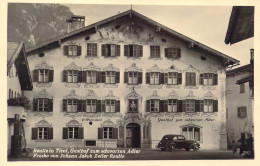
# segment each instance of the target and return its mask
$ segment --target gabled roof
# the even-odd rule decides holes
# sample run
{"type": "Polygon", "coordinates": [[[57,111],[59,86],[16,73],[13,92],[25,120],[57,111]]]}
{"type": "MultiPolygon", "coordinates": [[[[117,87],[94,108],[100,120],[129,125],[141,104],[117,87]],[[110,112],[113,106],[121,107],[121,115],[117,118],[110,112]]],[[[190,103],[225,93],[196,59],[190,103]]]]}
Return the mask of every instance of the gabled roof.
{"type": "Polygon", "coordinates": [[[253,72],[254,68],[253,64],[248,64],[243,66],[227,71],[227,76],[231,75],[232,74],[240,73],[247,72],[253,72]]]}
{"type": "Polygon", "coordinates": [[[226,66],[239,64],[239,61],[222,53],[203,44],[188,37],[169,28],[137,12],[131,9],[122,13],[120,13],[116,15],[103,20],[85,27],[60,36],[41,43],[33,47],[29,48],[26,50],[28,55],[37,52],[54,47],[59,47],[62,42],[67,39],[74,36],[87,33],[92,31],[92,32],[99,26],[114,20],[128,15],[132,17],[136,17],[153,26],[159,27],[161,29],[160,30],[185,42],[192,48],[197,49],[199,49],[215,56],[222,58],[226,66]]]}
{"type": "Polygon", "coordinates": [[[21,86],[21,90],[32,90],[33,86],[28,63],[27,58],[25,54],[25,50],[24,43],[22,42],[8,42],[7,49],[7,69],[8,73],[14,63],[16,65],[19,81],[21,86]]]}

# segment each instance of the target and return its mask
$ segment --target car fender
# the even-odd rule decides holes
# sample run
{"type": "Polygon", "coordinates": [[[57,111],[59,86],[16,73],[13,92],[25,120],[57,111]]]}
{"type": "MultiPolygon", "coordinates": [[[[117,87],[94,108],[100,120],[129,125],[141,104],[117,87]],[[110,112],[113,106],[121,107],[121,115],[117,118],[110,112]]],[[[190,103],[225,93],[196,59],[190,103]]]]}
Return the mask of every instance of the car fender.
{"type": "Polygon", "coordinates": [[[193,143],[191,144],[190,144],[189,148],[193,148],[193,146],[198,146],[200,149],[200,145],[197,143],[193,143]]]}

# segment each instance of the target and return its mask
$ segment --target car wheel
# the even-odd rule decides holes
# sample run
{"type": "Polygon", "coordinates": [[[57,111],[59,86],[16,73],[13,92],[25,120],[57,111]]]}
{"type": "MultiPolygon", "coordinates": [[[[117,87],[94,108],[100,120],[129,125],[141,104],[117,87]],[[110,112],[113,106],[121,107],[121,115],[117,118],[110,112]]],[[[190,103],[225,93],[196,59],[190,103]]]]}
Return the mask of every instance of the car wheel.
{"type": "Polygon", "coordinates": [[[187,148],[184,150],[189,151],[190,151],[190,148],[187,148]]]}
{"type": "Polygon", "coordinates": [[[174,145],[170,145],[169,147],[169,151],[175,151],[175,146],[174,145]]]}
{"type": "Polygon", "coordinates": [[[194,151],[198,151],[199,149],[200,148],[196,145],[194,145],[193,148],[194,151]]]}
{"type": "Polygon", "coordinates": [[[161,148],[161,151],[165,151],[167,149],[165,148],[161,148]]]}

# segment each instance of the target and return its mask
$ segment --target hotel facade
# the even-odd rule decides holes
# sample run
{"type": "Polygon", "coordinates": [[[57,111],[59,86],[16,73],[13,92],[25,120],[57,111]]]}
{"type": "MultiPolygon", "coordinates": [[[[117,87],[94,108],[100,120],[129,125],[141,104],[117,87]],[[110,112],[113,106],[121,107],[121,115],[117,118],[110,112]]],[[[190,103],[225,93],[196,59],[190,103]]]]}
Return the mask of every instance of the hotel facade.
{"type": "Polygon", "coordinates": [[[226,68],[239,63],[239,61],[185,36],[158,23],[132,10],[130,10],[84,27],[84,16],[73,16],[68,21],[68,33],[43,43],[27,50],[27,57],[33,80],[33,91],[24,93],[31,100],[32,110],[27,112],[27,120],[24,126],[26,135],[27,147],[93,147],[114,148],[121,147],[154,148],[165,134],[181,134],[190,140],[197,140],[200,144],[202,149],[227,149],[226,118],[226,68]]]}

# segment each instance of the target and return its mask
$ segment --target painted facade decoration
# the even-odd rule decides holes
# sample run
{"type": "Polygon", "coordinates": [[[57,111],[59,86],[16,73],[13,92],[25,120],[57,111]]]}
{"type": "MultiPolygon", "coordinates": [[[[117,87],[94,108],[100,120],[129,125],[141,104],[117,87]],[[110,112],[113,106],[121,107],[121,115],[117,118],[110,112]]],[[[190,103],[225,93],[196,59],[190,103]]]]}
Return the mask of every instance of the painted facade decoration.
{"type": "MultiPolygon", "coordinates": [[[[45,137],[53,139],[32,139],[32,128],[35,128],[35,123],[44,119],[35,115],[33,111],[28,112],[28,120],[25,129],[27,133],[26,138],[29,147],[57,147],[69,146],[84,147],[88,146],[107,147],[128,147],[155,148],[162,137],[167,134],[183,134],[189,139],[200,141],[201,149],[226,149],[226,133],[225,129],[226,122],[225,81],[226,75],[224,71],[228,65],[236,64],[238,61],[223,54],[214,51],[208,47],[181,35],[172,30],[149,19],[132,10],[130,10],[109,19],[104,20],[88,28],[77,30],[87,33],[79,33],[65,39],[59,38],[59,44],[52,45],[49,49],[38,49],[44,46],[38,46],[29,50],[28,61],[33,73],[35,65],[45,62],[53,67],[54,73],[52,85],[45,88],[53,97],[53,115],[43,118],[49,123],[53,129],[50,136],[45,137]],[[41,52],[45,52],[42,58],[37,55],[41,52]],[[203,80],[203,85],[199,80],[203,80]]],[[[32,99],[44,88],[38,86],[30,93],[25,94],[32,99]]]]}

